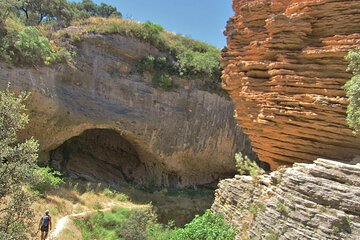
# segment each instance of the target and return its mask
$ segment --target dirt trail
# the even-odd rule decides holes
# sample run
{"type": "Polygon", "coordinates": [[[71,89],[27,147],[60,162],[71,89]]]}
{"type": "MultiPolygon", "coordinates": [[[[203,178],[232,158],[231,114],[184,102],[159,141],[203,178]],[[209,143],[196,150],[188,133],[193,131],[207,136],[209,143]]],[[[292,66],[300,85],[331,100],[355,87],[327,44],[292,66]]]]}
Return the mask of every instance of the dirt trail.
{"type": "Polygon", "coordinates": [[[144,205],[123,204],[116,204],[112,202],[110,202],[106,204],[106,208],[101,209],[97,210],[90,210],[79,213],[76,213],[68,215],[62,217],[57,221],[55,226],[49,236],[46,240],[56,240],[59,235],[66,226],[71,219],[77,219],[82,218],[90,214],[96,213],[96,212],[100,211],[102,212],[111,211],[112,208],[117,206],[120,207],[125,207],[130,209],[133,208],[140,208],[144,206],[144,205]]]}

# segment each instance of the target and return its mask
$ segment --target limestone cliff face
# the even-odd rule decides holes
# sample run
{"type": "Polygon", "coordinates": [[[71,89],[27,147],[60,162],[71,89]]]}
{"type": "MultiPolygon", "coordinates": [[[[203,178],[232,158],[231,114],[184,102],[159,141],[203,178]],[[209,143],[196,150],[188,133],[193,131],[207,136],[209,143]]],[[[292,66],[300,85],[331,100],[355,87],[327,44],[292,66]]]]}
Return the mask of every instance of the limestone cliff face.
{"type": "Polygon", "coordinates": [[[223,214],[228,221],[232,223],[238,232],[237,239],[311,239],[315,240],[322,239],[359,239],[360,233],[360,164],[347,164],[322,159],[318,159],[312,164],[297,163],[291,168],[286,168],[273,172],[269,175],[263,175],[256,179],[249,176],[237,176],[233,179],[228,179],[221,181],[215,195],[215,200],[212,209],[223,214]]]}
{"type": "Polygon", "coordinates": [[[29,102],[30,123],[23,136],[33,136],[38,139],[41,147],[40,155],[43,161],[50,161],[53,166],[71,175],[91,179],[117,181],[116,176],[140,182],[177,186],[184,186],[192,184],[205,184],[235,172],[234,153],[241,150],[251,150],[250,145],[233,119],[233,104],[227,98],[201,90],[203,79],[193,80],[175,79],[180,87],[172,91],[166,91],[154,88],[149,74],[141,75],[136,72],[136,65],[139,60],[148,55],[163,56],[161,52],[150,45],[132,38],[128,38],[117,35],[89,35],[77,45],[77,56],[72,66],[62,65],[51,67],[27,68],[15,67],[0,63],[0,85],[3,90],[10,81],[12,90],[24,90],[32,92],[29,102]]]}
{"type": "Polygon", "coordinates": [[[349,49],[360,46],[360,1],[318,0],[233,0],[233,7],[236,15],[229,20],[226,32],[228,46],[223,53],[223,86],[236,104],[236,118],[250,138],[255,151],[261,160],[269,163],[274,170],[280,165],[295,162],[312,161],[318,157],[347,160],[360,153],[360,137],[354,137],[345,120],[347,101],[342,87],[347,79],[351,78],[350,73],[346,72],[347,64],[344,57],[349,49]]]}

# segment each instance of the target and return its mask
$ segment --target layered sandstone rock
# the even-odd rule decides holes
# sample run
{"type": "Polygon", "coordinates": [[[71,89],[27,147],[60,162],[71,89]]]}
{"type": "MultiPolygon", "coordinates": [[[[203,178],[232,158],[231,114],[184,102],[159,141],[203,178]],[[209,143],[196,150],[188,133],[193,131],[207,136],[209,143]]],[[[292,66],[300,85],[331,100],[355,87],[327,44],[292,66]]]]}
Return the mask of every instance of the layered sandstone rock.
{"type": "Polygon", "coordinates": [[[249,176],[237,176],[233,179],[228,179],[221,181],[215,195],[215,201],[212,207],[213,210],[224,214],[225,218],[235,227],[238,233],[237,239],[357,239],[360,235],[360,164],[348,164],[321,159],[317,159],[313,164],[297,163],[291,168],[286,168],[273,172],[269,175],[263,175],[255,179],[249,176]]]}
{"type": "Polygon", "coordinates": [[[235,165],[233,157],[235,152],[245,150],[250,151],[250,145],[232,117],[234,108],[232,103],[227,97],[201,90],[205,79],[200,79],[189,81],[185,79],[175,79],[179,88],[169,91],[153,88],[151,74],[142,75],[136,72],[136,63],[147,55],[161,56],[165,54],[150,45],[136,39],[123,37],[119,35],[104,35],[88,34],[77,46],[77,56],[72,66],[58,65],[51,67],[13,67],[0,62],[0,85],[3,90],[10,81],[12,90],[24,90],[32,92],[29,103],[30,124],[22,136],[26,137],[33,136],[39,140],[41,159],[45,162],[50,161],[53,166],[73,176],[96,180],[105,180],[112,183],[127,179],[142,183],[181,186],[210,183],[220,177],[234,175],[235,165]]]}
{"type": "Polygon", "coordinates": [[[233,7],[236,15],[230,19],[226,31],[228,46],[223,53],[223,87],[227,90],[236,104],[236,118],[250,138],[254,148],[260,159],[269,163],[274,170],[280,165],[295,162],[312,161],[318,157],[347,160],[360,153],[360,137],[353,136],[345,121],[347,101],[342,86],[352,76],[346,71],[347,63],[344,58],[349,49],[360,46],[360,1],[321,0],[233,0],[233,7]]]}

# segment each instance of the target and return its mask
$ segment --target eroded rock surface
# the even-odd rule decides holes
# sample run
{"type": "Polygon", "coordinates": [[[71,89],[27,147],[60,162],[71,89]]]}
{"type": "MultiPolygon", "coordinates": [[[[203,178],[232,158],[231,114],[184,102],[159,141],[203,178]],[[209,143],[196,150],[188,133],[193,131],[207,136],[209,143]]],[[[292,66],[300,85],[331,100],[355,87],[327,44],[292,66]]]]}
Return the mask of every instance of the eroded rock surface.
{"type": "MultiPolygon", "coordinates": [[[[125,175],[134,181],[176,186],[183,186],[209,183],[221,177],[232,175],[235,171],[234,153],[238,151],[250,151],[250,145],[232,117],[234,108],[231,100],[217,94],[201,90],[205,80],[201,79],[192,80],[174,79],[180,87],[170,92],[154,88],[151,74],[138,74],[135,67],[138,61],[148,55],[163,56],[162,52],[148,44],[133,38],[129,38],[114,34],[104,35],[88,34],[77,46],[77,55],[72,66],[58,65],[51,67],[13,67],[0,62],[0,85],[3,90],[10,81],[12,90],[24,90],[32,92],[29,102],[30,124],[22,136],[26,137],[33,136],[38,139],[41,147],[41,158],[44,163],[50,160],[51,152],[54,159],[53,165],[62,167],[77,175],[99,177],[100,172],[108,172],[109,163],[116,161],[114,153],[124,150],[113,142],[109,141],[116,149],[108,155],[107,164],[103,165],[93,159],[99,160],[99,151],[108,152],[111,146],[103,147],[104,137],[92,141],[77,141],[73,139],[90,129],[106,129],[113,132],[110,136],[118,135],[131,146],[131,155],[135,158],[127,157],[129,164],[135,166],[132,173],[121,174],[119,169],[110,172],[111,178],[115,174],[121,179],[125,175]],[[66,160],[67,140],[74,144],[70,160],[66,160]],[[91,156],[94,161],[88,163],[85,156],[91,156]],[[92,175],[91,171],[98,172],[92,175]]],[[[117,162],[124,166],[121,159],[117,162]]],[[[94,133],[90,138],[98,136],[94,133]]]]}
{"type": "Polygon", "coordinates": [[[312,161],[319,157],[346,160],[360,153],[360,137],[353,136],[345,121],[345,114],[347,102],[342,86],[352,76],[346,71],[347,63],[344,58],[348,50],[360,46],[360,1],[324,0],[233,0],[233,7],[236,15],[229,20],[226,31],[228,46],[223,53],[223,87],[228,91],[236,105],[236,118],[250,138],[255,151],[261,160],[269,163],[274,170],[280,165],[295,162],[312,161]]]}
{"type": "Polygon", "coordinates": [[[215,199],[212,209],[223,214],[227,220],[231,222],[238,232],[237,239],[311,239],[315,240],[322,239],[357,239],[360,235],[360,164],[348,164],[322,159],[318,159],[312,164],[297,163],[291,168],[286,168],[273,172],[269,175],[263,175],[255,179],[249,176],[237,176],[233,179],[222,180],[219,184],[219,188],[216,192],[215,199]]]}

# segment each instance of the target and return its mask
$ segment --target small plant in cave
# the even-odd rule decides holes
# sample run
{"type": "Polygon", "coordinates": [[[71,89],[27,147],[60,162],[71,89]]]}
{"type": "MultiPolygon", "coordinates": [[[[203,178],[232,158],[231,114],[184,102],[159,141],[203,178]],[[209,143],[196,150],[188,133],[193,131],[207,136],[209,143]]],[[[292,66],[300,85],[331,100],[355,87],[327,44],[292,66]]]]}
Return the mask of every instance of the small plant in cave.
{"type": "Polygon", "coordinates": [[[265,171],[259,167],[255,161],[250,160],[247,156],[242,156],[244,155],[240,152],[235,154],[236,166],[237,169],[240,175],[249,175],[253,177],[255,177],[263,173],[265,171]]]}

